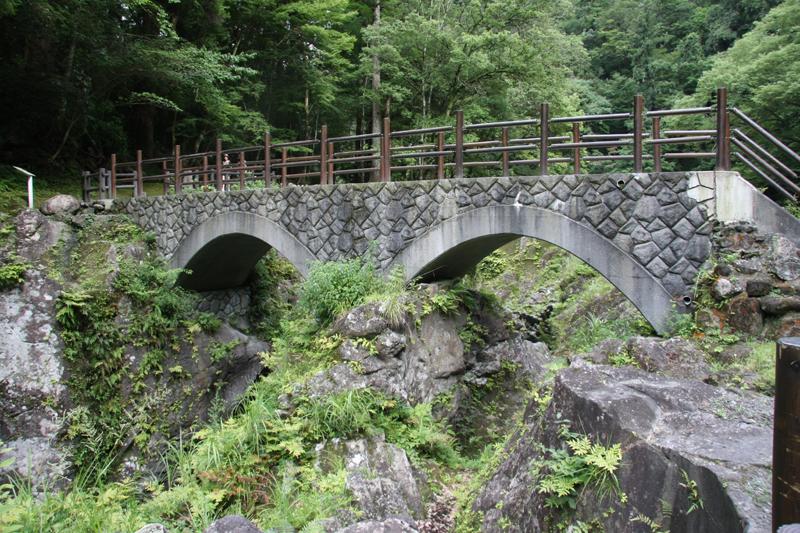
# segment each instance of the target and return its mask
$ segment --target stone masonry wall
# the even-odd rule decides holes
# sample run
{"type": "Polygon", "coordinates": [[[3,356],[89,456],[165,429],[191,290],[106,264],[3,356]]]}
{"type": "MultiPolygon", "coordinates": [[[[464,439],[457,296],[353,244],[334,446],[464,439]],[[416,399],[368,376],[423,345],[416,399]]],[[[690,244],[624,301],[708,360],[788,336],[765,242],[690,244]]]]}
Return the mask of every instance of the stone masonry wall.
{"type": "Polygon", "coordinates": [[[244,211],[265,217],[287,229],[319,260],[332,260],[363,255],[374,240],[379,264],[384,267],[416,238],[438,223],[467,211],[491,205],[526,205],[557,212],[595,230],[599,235],[611,241],[645,267],[672,295],[681,295],[693,282],[699,267],[709,255],[711,226],[706,208],[688,193],[691,173],[574,175],[331,185],[248,190],[233,192],[194,193],[171,196],[143,197],[117,203],[117,207],[128,214],[139,224],[156,235],[158,247],[167,258],[172,256],[182,240],[198,225],[210,217],[229,211],[244,211]]]}

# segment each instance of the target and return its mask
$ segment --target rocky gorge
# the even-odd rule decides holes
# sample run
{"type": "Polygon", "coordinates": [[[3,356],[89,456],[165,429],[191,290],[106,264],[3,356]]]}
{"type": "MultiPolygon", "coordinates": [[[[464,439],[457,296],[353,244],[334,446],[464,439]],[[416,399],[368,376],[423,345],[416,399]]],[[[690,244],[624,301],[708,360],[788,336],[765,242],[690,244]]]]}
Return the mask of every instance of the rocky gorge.
{"type": "Polygon", "coordinates": [[[255,532],[259,531],[422,532],[457,531],[768,531],[770,527],[772,340],[800,329],[800,255],[795,244],[780,236],[762,235],[749,224],[715,227],[712,258],[701,268],[693,316],[676,317],[674,337],[660,339],[625,298],[593,270],[554,247],[524,238],[491,254],[466,279],[445,283],[408,285],[398,279],[378,280],[368,264],[357,260],[319,265],[304,282],[274,253],[263,260],[244,290],[203,295],[172,288],[178,273],[165,269],[150,237],[120,214],[62,199],[40,212],[29,210],[3,222],[0,264],[4,275],[0,300],[0,474],[10,482],[0,497],[0,531],[29,530],[36,522],[51,530],[255,532]]]}

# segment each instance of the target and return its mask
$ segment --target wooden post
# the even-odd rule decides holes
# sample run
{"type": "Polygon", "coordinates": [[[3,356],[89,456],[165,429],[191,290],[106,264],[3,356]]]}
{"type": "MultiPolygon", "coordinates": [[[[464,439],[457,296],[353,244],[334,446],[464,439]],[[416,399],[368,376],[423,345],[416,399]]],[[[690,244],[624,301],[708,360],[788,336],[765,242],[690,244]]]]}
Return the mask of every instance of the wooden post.
{"type": "Polygon", "coordinates": [[[180,149],[180,145],[175,145],[174,160],[174,186],[176,194],[180,194],[182,190],[181,171],[180,149]]]}
{"type": "Polygon", "coordinates": [[[203,166],[202,185],[204,189],[206,189],[208,185],[208,156],[204,155],[202,160],[203,162],[203,166]]]}
{"type": "Polygon", "coordinates": [[[390,119],[388,116],[384,118],[383,125],[383,148],[381,152],[381,158],[383,165],[383,170],[382,181],[387,182],[391,182],[391,128],[390,119]]]}
{"type": "Polygon", "coordinates": [[[639,173],[643,172],[643,118],[644,98],[640,93],[634,96],[633,124],[634,122],[634,143],[633,148],[634,168],[634,172],[639,173]]]}
{"type": "Polygon", "coordinates": [[[142,154],[142,150],[136,150],[136,182],[135,195],[140,196],[144,195],[143,186],[143,173],[142,154]]]}
{"type": "Polygon", "coordinates": [[[111,155],[110,186],[112,199],[116,199],[117,195],[116,172],[117,156],[115,153],[111,155]]]}
{"type": "Polygon", "coordinates": [[[321,125],[320,154],[320,163],[319,167],[320,177],[319,175],[321,185],[325,185],[327,182],[327,168],[328,160],[327,162],[328,129],[327,125],[321,125]]]}
{"type": "Polygon", "coordinates": [[[215,177],[216,187],[217,191],[222,191],[224,187],[223,175],[222,152],[222,144],[221,139],[217,138],[216,140],[215,153],[215,177]]]}
{"type": "Polygon", "coordinates": [[[287,167],[286,167],[288,156],[288,152],[286,147],[281,148],[281,160],[282,164],[281,171],[281,187],[287,187],[287,167]]]}
{"type": "Polygon", "coordinates": [[[328,156],[327,182],[327,184],[332,184],[335,182],[334,175],[334,155],[335,155],[333,142],[328,142],[327,156],[328,156]]]}
{"type": "Polygon", "coordinates": [[[540,107],[540,175],[547,175],[548,171],[548,160],[549,138],[549,104],[543,102],[540,107]]]}
{"type": "Polygon", "coordinates": [[[774,410],[772,471],[773,475],[772,496],[772,530],[776,531],[779,526],[800,522],[800,499],[797,495],[800,491],[800,419],[798,415],[800,411],[800,337],[786,337],[777,342],[774,410]]]}
{"type": "MultiPolygon", "coordinates": [[[[660,144],[653,144],[653,156],[654,160],[653,171],[656,172],[661,172],[662,168],[662,160],[661,162],[662,149],[660,144]]],[[[660,138],[660,117],[653,117],[652,122],[652,139],[656,140],[660,138]]]]}
{"type": "Polygon", "coordinates": [[[239,174],[240,190],[245,190],[245,155],[243,150],[239,154],[239,174]]]}
{"type": "Polygon", "coordinates": [[[444,179],[445,161],[445,156],[440,153],[444,151],[445,143],[445,132],[438,132],[437,146],[437,150],[440,154],[437,159],[437,179],[444,179]]]}
{"type": "MultiPolygon", "coordinates": [[[[574,174],[580,174],[581,170],[581,151],[580,147],[575,147],[573,151],[573,158],[574,174]]],[[[572,142],[576,144],[581,142],[580,123],[575,122],[572,126],[572,142]]]]}
{"type": "MultiPolygon", "coordinates": [[[[502,173],[503,177],[508,177],[510,173],[510,155],[508,150],[504,150],[502,153],[502,173]]],[[[502,132],[501,142],[503,147],[507,149],[509,144],[509,127],[503,127],[502,132]]]]}
{"type": "Polygon", "coordinates": [[[454,160],[455,164],[453,177],[457,179],[464,178],[464,138],[463,134],[464,122],[463,110],[456,110],[455,149],[454,160]]]}
{"type": "Polygon", "coordinates": [[[268,132],[266,132],[264,138],[264,177],[265,187],[270,187],[271,183],[271,174],[272,170],[271,165],[271,134],[268,132]]]}
{"type": "Polygon", "coordinates": [[[721,87],[717,89],[717,108],[716,135],[717,139],[716,156],[716,170],[730,170],[731,166],[730,147],[730,130],[729,117],[727,107],[728,94],[726,87],[721,87]]]}
{"type": "Polygon", "coordinates": [[[166,195],[169,193],[168,169],[166,159],[162,163],[162,176],[163,194],[166,195]]]}

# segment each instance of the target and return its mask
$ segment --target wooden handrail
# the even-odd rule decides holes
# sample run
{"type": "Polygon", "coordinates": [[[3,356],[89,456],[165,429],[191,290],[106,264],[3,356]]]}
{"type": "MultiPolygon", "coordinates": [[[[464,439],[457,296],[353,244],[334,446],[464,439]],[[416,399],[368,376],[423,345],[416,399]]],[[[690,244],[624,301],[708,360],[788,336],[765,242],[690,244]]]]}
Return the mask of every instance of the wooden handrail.
{"type": "MultiPolygon", "coordinates": [[[[109,173],[83,173],[84,195],[105,189],[93,185],[107,176],[110,195],[115,198],[118,183],[133,183],[135,196],[145,194],[145,184],[162,181],[165,195],[172,190],[179,194],[184,185],[192,188],[212,186],[219,190],[235,187],[243,188],[254,181],[270,186],[274,172],[279,172],[281,187],[291,180],[318,177],[320,185],[332,184],[338,176],[374,174],[377,169],[368,163],[379,160],[378,176],[381,181],[391,181],[393,172],[403,172],[405,180],[415,176],[445,179],[447,167],[452,169],[452,177],[464,177],[467,168],[498,167],[504,177],[522,164],[537,167],[540,174],[549,173],[552,165],[568,164],[575,173],[581,172],[583,165],[603,161],[633,161],[632,171],[643,172],[645,161],[652,162],[652,170],[660,171],[664,160],[716,158],[716,169],[730,168],[730,142],[740,146],[748,165],[759,165],[759,175],[765,172],[785,183],[799,174],[739,130],[730,130],[726,90],[719,89],[716,106],[645,111],[643,96],[634,97],[632,112],[553,117],[547,104],[541,104],[537,117],[481,123],[465,124],[462,110],[455,111],[454,122],[449,125],[392,131],[390,119],[385,116],[381,132],[329,137],[328,126],[322,125],[318,138],[275,143],[269,132],[265,132],[262,145],[224,149],[219,138],[213,151],[183,154],[177,144],[172,156],[143,159],[141,150],[137,150],[135,160],[120,163],[113,154],[109,173]],[[715,130],[662,130],[662,118],[695,114],[708,115],[715,112],[718,117],[715,130]],[[664,152],[666,146],[687,146],[698,143],[711,145],[715,141],[714,151],[664,152]],[[591,124],[602,121],[626,124],[623,131],[594,133],[591,124]],[[651,131],[645,131],[644,118],[651,119],[651,131]],[[561,157],[551,157],[550,152],[570,152],[561,157]],[[362,141],[373,141],[370,149],[362,141]],[[230,156],[230,164],[223,163],[226,156],[230,156]],[[478,138],[464,138],[467,133],[478,138]]],[[[740,110],[732,107],[731,112],[796,161],[800,161],[799,156],[740,110]]],[[[794,190],[794,182],[781,188],[794,190]]]]}

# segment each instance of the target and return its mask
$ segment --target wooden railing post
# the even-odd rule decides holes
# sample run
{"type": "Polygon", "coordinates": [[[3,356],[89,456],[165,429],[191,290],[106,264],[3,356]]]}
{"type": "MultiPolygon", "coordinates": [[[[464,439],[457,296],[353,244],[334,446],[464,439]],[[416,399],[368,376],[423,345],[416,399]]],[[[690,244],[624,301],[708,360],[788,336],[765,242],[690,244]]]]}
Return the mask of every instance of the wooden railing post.
{"type": "Polygon", "coordinates": [[[548,175],[548,160],[549,138],[549,104],[543,102],[540,107],[540,162],[539,160],[540,175],[548,175]]]}
{"type": "Polygon", "coordinates": [[[464,126],[464,119],[463,110],[456,110],[455,147],[454,161],[455,165],[453,178],[460,179],[464,177],[464,136],[463,132],[464,126]]]}
{"type": "Polygon", "coordinates": [[[383,172],[381,178],[382,181],[387,182],[391,181],[391,128],[390,119],[388,116],[384,118],[383,125],[383,146],[381,152],[381,159],[383,168],[383,172]]]}
{"type": "Polygon", "coordinates": [[[169,188],[168,169],[167,162],[165,159],[162,163],[162,181],[163,195],[167,195],[169,192],[169,188]]]}
{"type": "Polygon", "coordinates": [[[182,190],[181,169],[180,149],[180,145],[175,145],[174,160],[174,186],[176,194],[180,194],[182,190]]]}
{"type": "Polygon", "coordinates": [[[320,146],[320,163],[319,168],[320,176],[320,184],[324,186],[327,182],[327,167],[328,129],[327,125],[321,125],[320,146]]]}
{"type": "Polygon", "coordinates": [[[217,138],[215,148],[215,177],[216,187],[217,191],[222,191],[224,188],[223,165],[222,147],[222,143],[221,139],[217,138]]]}
{"type": "Polygon", "coordinates": [[[327,184],[333,184],[335,180],[334,179],[334,155],[335,155],[333,142],[328,142],[327,156],[328,158],[327,180],[327,184]]]}
{"type": "Polygon", "coordinates": [[[634,142],[633,146],[634,172],[639,173],[643,172],[643,122],[644,100],[643,95],[637,94],[634,98],[633,120],[634,126],[634,142]]]}
{"type": "Polygon", "coordinates": [[[264,175],[265,187],[271,187],[271,174],[272,170],[271,165],[271,134],[267,131],[264,136],[264,175]]]}
{"type": "Polygon", "coordinates": [[[142,150],[136,150],[136,181],[135,196],[140,196],[144,195],[143,186],[144,181],[143,176],[142,150]]]}
{"type": "Polygon", "coordinates": [[[717,140],[716,153],[716,170],[730,170],[731,166],[730,147],[730,127],[728,111],[728,93],[726,87],[721,87],[717,89],[717,105],[716,136],[717,140]]]}
{"type": "Polygon", "coordinates": [[[206,189],[208,185],[208,156],[204,155],[202,159],[203,168],[202,183],[203,188],[206,189]]]}
{"type": "Polygon", "coordinates": [[[502,132],[501,142],[503,147],[506,148],[502,153],[502,173],[503,177],[509,177],[510,171],[510,155],[507,149],[509,144],[509,127],[503,127],[502,132]]]}
{"type": "Polygon", "coordinates": [[[286,167],[288,156],[288,151],[286,147],[281,148],[281,160],[282,164],[281,169],[281,187],[286,187],[288,178],[287,177],[287,167],[286,167]]]}
{"type": "Polygon", "coordinates": [[[438,132],[437,145],[437,151],[440,153],[437,158],[437,179],[444,179],[445,172],[445,157],[443,153],[445,146],[445,132],[441,131],[442,132],[438,132]]]}
{"type": "Polygon", "coordinates": [[[239,154],[239,179],[240,185],[239,190],[245,190],[245,167],[246,163],[244,151],[240,151],[239,154]]]}
{"type": "MultiPolygon", "coordinates": [[[[573,165],[575,174],[580,174],[581,170],[581,151],[580,147],[575,147],[573,150],[573,165]]],[[[574,122],[572,125],[572,142],[576,144],[581,143],[580,123],[574,122]]]]}
{"type": "MultiPolygon", "coordinates": [[[[656,143],[657,144],[653,144],[653,156],[654,160],[653,171],[656,172],[662,172],[662,163],[661,159],[662,151],[660,144],[656,143]]],[[[652,122],[652,139],[656,140],[660,138],[660,121],[661,121],[660,117],[653,117],[652,122]]]]}
{"type": "Polygon", "coordinates": [[[117,154],[113,153],[111,156],[110,184],[111,194],[111,199],[116,199],[117,195],[116,171],[117,161],[117,154]]]}
{"type": "Polygon", "coordinates": [[[777,346],[775,373],[775,384],[772,471],[773,475],[772,496],[772,531],[776,530],[783,525],[800,522],[800,499],[796,498],[800,487],[800,420],[797,415],[800,410],[800,340],[796,337],[787,337],[779,340],[777,346]]]}

